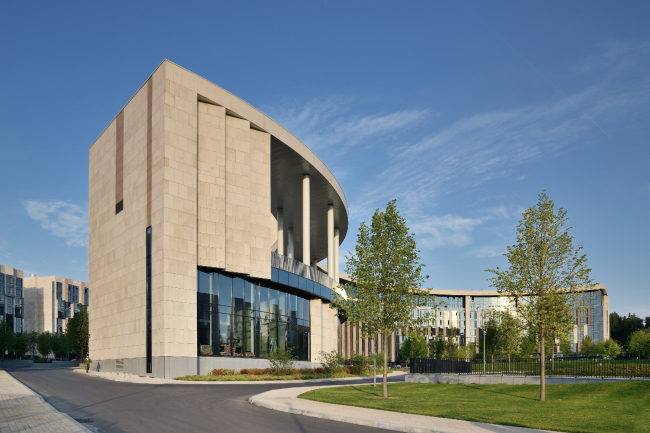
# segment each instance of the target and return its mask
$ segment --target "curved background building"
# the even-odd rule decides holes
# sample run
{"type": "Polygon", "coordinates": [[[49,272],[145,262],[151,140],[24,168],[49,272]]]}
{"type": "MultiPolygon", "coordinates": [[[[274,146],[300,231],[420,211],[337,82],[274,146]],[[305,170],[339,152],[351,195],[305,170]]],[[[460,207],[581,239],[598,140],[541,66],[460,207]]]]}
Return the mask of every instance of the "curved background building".
{"type": "MultiPolygon", "coordinates": [[[[446,290],[432,289],[428,291],[432,297],[427,308],[421,310],[435,309],[434,315],[423,330],[428,341],[440,335],[447,337],[450,329],[456,329],[457,342],[459,346],[480,344],[485,324],[491,312],[508,312],[517,317],[517,307],[506,297],[500,296],[497,291],[470,290],[446,290]]],[[[610,335],[609,322],[609,297],[605,285],[600,284],[593,287],[580,289],[572,308],[575,315],[571,338],[572,350],[579,352],[581,343],[586,335],[594,342],[607,341],[610,335]]],[[[359,325],[345,322],[340,325],[339,351],[345,357],[358,353],[369,355],[375,348],[374,340],[361,338],[359,325]]],[[[400,347],[406,338],[407,330],[401,329],[389,336],[389,360],[394,361],[400,360],[400,347]]],[[[554,353],[558,353],[559,347],[554,347],[554,353]]]]}
{"type": "Polygon", "coordinates": [[[232,94],[165,59],[89,149],[89,281],[93,289],[89,306],[91,356],[100,370],[167,377],[206,372],[214,368],[246,368],[267,366],[264,355],[278,348],[290,349],[305,367],[317,361],[319,351],[337,349],[338,317],[328,306],[338,279],[338,249],[348,230],[347,203],[341,187],[324,163],[305,145],[269,117],[232,94]],[[327,270],[317,264],[327,257],[327,270]]]}

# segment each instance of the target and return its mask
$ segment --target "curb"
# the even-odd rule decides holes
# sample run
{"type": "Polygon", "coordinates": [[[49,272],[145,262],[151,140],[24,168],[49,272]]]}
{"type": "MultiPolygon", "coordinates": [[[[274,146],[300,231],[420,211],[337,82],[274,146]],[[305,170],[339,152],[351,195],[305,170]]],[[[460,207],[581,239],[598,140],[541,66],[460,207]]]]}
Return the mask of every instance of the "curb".
{"type": "Polygon", "coordinates": [[[296,409],[285,405],[270,403],[254,398],[265,393],[248,398],[248,401],[252,404],[261,407],[282,412],[301,415],[347,423],[394,431],[413,433],[448,433],[450,432],[439,430],[419,428],[401,424],[390,423],[343,415],[340,415],[328,412],[322,412],[311,410],[296,409]]]}

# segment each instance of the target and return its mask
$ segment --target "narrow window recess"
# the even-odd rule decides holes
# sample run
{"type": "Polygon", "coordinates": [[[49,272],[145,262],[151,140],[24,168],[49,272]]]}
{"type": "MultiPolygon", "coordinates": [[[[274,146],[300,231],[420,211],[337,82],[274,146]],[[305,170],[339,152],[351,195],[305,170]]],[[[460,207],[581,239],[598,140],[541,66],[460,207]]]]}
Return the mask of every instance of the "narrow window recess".
{"type": "Polygon", "coordinates": [[[120,213],[123,209],[123,200],[121,200],[117,203],[116,204],[116,208],[115,213],[116,215],[120,213]]]}
{"type": "Polygon", "coordinates": [[[152,320],[151,279],[151,260],[152,230],[150,225],[146,230],[146,369],[147,373],[152,373],[152,320]]]}

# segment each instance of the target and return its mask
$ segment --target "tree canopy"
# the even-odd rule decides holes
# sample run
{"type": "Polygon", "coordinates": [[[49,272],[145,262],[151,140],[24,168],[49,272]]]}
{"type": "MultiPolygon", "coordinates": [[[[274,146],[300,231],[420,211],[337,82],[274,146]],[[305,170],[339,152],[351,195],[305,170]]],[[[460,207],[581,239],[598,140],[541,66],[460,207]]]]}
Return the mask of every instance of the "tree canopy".
{"type": "Polygon", "coordinates": [[[573,307],[577,301],[577,289],[581,287],[592,287],[594,284],[590,277],[586,254],[581,253],[582,246],[573,247],[573,238],[569,233],[570,228],[564,228],[567,219],[567,212],[561,207],[556,213],[554,203],[543,191],[539,196],[537,204],[526,210],[517,226],[516,245],[508,246],[505,255],[509,263],[509,269],[488,269],[494,276],[488,279],[493,287],[516,303],[519,313],[528,332],[538,337],[541,356],[541,371],[540,400],[545,401],[545,353],[546,339],[558,337],[567,333],[573,326],[574,315],[573,307]]]}
{"type": "MultiPolygon", "coordinates": [[[[363,337],[371,337],[378,334],[382,336],[384,353],[388,352],[388,336],[397,329],[422,326],[428,321],[429,311],[422,308],[419,312],[417,307],[425,307],[429,298],[428,292],[421,289],[426,277],[422,273],[424,265],[420,263],[419,251],[413,234],[410,234],[404,218],[398,212],[395,200],[389,202],[385,211],[375,210],[370,226],[362,222],[359,228],[355,250],[347,259],[346,270],[352,281],[344,286],[346,297],[335,293],[335,299],[331,306],[344,312],[352,323],[362,322],[361,330],[363,337]]],[[[387,398],[387,359],[384,358],[383,396],[387,398]]]]}

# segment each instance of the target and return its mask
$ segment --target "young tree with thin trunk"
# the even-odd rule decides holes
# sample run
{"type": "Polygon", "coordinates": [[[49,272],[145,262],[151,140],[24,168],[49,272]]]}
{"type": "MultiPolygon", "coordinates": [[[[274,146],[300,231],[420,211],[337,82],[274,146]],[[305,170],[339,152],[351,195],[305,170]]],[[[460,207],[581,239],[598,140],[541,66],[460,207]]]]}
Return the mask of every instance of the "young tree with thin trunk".
{"type": "Polygon", "coordinates": [[[536,336],[539,340],[541,366],[540,377],[540,400],[545,401],[545,363],[547,338],[565,334],[571,329],[575,315],[577,292],[580,287],[593,287],[594,283],[590,278],[586,254],[580,254],[582,246],[573,247],[573,238],[569,233],[570,228],[562,228],[567,220],[566,211],[560,207],[556,214],[553,201],[542,191],[536,205],[526,210],[517,226],[517,240],[515,245],[507,247],[506,256],[510,266],[506,271],[499,268],[486,270],[496,275],[488,280],[501,294],[509,297],[516,305],[528,332],[536,336]]]}
{"type": "MultiPolygon", "coordinates": [[[[395,331],[401,328],[425,326],[429,319],[429,313],[425,308],[430,297],[427,291],[421,289],[426,277],[422,275],[424,265],[420,263],[419,253],[413,234],[410,234],[404,218],[400,216],[394,200],[389,202],[385,211],[375,210],[370,227],[362,222],[360,226],[354,253],[350,256],[346,256],[347,261],[346,270],[351,279],[350,283],[343,286],[346,296],[335,294],[335,299],[331,306],[344,312],[351,323],[362,323],[362,334],[364,338],[374,338],[375,334],[382,335],[383,349],[384,355],[389,353],[389,335],[394,335],[395,331]]],[[[383,365],[383,397],[387,398],[387,384],[388,356],[385,355],[383,365]]]]}
{"type": "Polygon", "coordinates": [[[49,355],[52,351],[53,341],[53,336],[48,330],[38,335],[37,344],[37,350],[44,358],[47,362],[49,355]]]}
{"type": "Polygon", "coordinates": [[[500,312],[498,315],[500,320],[499,323],[497,333],[498,348],[503,356],[507,357],[509,371],[512,355],[518,351],[521,339],[521,325],[518,319],[508,312],[500,312]]]}
{"type": "Polygon", "coordinates": [[[32,355],[32,359],[35,359],[35,357],[37,349],[37,345],[38,333],[35,331],[33,331],[28,334],[28,350],[32,355]]]}

